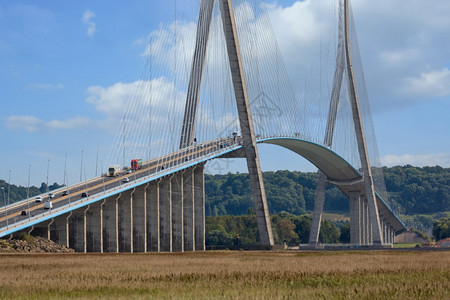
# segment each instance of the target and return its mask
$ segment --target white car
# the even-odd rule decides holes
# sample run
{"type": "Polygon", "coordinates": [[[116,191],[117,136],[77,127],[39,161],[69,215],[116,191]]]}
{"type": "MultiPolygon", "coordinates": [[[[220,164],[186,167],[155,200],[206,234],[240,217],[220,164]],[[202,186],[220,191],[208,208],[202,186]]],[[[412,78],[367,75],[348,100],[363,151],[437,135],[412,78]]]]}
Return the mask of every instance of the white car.
{"type": "Polygon", "coordinates": [[[44,204],[44,209],[52,209],[53,207],[53,205],[51,201],[45,201],[44,204]]]}
{"type": "Polygon", "coordinates": [[[35,199],[35,202],[42,202],[42,200],[43,200],[41,196],[37,196],[35,199]]]}
{"type": "Polygon", "coordinates": [[[48,195],[49,199],[51,199],[55,197],[54,193],[49,193],[48,195]]]}
{"type": "Polygon", "coordinates": [[[131,180],[127,177],[125,177],[124,179],[123,177],[123,182],[128,182],[131,180]]]}

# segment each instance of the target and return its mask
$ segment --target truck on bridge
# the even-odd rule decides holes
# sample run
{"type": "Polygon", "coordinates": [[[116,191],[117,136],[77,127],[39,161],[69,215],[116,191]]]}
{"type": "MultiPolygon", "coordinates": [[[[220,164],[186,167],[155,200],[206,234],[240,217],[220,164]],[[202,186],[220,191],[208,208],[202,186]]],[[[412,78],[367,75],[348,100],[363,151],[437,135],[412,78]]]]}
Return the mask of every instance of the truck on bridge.
{"type": "Polygon", "coordinates": [[[108,177],[112,177],[119,176],[120,168],[120,166],[118,165],[112,165],[114,166],[110,166],[108,169],[107,175],[108,177]]]}
{"type": "Polygon", "coordinates": [[[131,162],[131,170],[137,170],[142,168],[142,159],[132,159],[131,162]]]}

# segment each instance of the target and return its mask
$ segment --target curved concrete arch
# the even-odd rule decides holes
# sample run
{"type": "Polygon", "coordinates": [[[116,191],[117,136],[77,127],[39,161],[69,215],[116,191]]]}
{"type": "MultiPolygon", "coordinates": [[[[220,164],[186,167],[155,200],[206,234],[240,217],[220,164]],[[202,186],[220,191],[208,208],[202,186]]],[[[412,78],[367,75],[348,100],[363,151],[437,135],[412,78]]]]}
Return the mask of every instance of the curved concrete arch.
{"type": "MultiPolygon", "coordinates": [[[[330,149],[319,144],[301,139],[290,137],[274,137],[272,138],[266,138],[258,140],[257,143],[271,144],[280,146],[290,150],[298,154],[308,160],[324,173],[327,176],[328,180],[347,182],[356,181],[354,180],[362,179],[362,176],[352,165],[339,155],[330,149]]],[[[395,229],[396,233],[400,233],[406,229],[406,227],[396,214],[392,211],[384,200],[376,192],[376,197],[379,211],[395,229]]],[[[338,186],[341,190],[343,192],[348,196],[348,186],[338,186]]]]}
{"type": "Polygon", "coordinates": [[[298,154],[306,159],[314,165],[326,175],[329,179],[339,181],[351,181],[363,178],[361,174],[348,162],[339,155],[330,149],[316,143],[297,138],[287,137],[276,137],[272,138],[267,138],[258,140],[257,143],[270,144],[277,145],[290,150],[298,154]]]}

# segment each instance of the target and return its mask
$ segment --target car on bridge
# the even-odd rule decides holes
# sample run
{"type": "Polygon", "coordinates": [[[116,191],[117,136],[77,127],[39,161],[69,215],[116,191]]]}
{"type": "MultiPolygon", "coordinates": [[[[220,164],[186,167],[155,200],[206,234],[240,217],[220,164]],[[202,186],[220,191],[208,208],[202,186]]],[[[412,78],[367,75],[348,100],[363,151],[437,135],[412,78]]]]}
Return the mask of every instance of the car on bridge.
{"type": "Polygon", "coordinates": [[[85,192],[84,191],[81,195],[82,198],[88,197],[91,195],[89,194],[85,192]]]}
{"type": "Polygon", "coordinates": [[[44,209],[52,209],[53,207],[53,205],[51,201],[49,200],[50,201],[45,201],[44,204],[44,209]]]}
{"type": "Polygon", "coordinates": [[[37,196],[35,199],[35,202],[42,202],[42,200],[43,200],[41,196],[37,196]]]}
{"type": "Polygon", "coordinates": [[[128,182],[131,180],[127,177],[124,177],[123,180],[124,183],[128,182]]]}
{"type": "Polygon", "coordinates": [[[67,191],[63,191],[61,194],[61,196],[66,196],[70,193],[67,191]]]}

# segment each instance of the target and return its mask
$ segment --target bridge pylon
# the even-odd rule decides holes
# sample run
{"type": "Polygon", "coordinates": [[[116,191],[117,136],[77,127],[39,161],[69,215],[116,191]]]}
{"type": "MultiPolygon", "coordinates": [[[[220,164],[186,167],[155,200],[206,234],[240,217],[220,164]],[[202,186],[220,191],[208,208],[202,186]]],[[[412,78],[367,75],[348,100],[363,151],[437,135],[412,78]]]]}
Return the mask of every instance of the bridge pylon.
{"type": "MultiPolygon", "coordinates": [[[[233,9],[231,0],[217,0],[219,3],[228,57],[232,78],[236,102],[243,142],[243,150],[246,160],[248,168],[253,201],[255,206],[258,230],[261,244],[271,246],[274,244],[270,219],[256,142],[252,117],[243,68],[233,9]]],[[[187,94],[180,146],[182,148],[192,145],[194,140],[195,124],[199,99],[203,69],[213,8],[215,0],[202,0],[197,27],[197,35],[193,61],[187,94]]]]}
{"type": "MultiPolygon", "coordinates": [[[[384,238],[382,232],[375,193],[373,180],[361,114],[352,61],[352,56],[350,48],[349,27],[349,0],[344,0],[339,2],[339,33],[335,72],[333,81],[333,85],[324,141],[324,145],[328,147],[332,147],[333,136],[335,127],[338,108],[339,97],[345,73],[345,76],[352,114],[354,127],[363,177],[362,184],[355,185],[355,191],[349,191],[351,227],[351,243],[357,244],[376,245],[382,245],[384,238]],[[363,211],[368,211],[367,218],[363,211]]],[[[322,218],[323,206],[327,181],[327,177],[319,170],[319,179],[317,184],[312,223],[309,240],[310,246],[317,246],[319,242],[320,225],[322,218]]]]}

